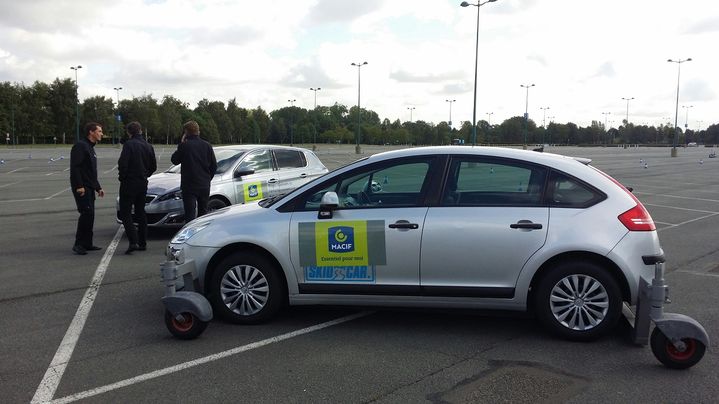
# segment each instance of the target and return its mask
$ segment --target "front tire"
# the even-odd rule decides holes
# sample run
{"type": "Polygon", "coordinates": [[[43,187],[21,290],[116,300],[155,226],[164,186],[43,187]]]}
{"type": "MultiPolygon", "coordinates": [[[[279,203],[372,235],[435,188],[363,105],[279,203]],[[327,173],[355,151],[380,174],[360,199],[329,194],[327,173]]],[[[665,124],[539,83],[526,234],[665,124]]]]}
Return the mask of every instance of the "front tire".
{"type": "Polygon", "coordinates": [[[211,198],[208,202],[207,208],[209,213],[210,212],[215,211],[223,208],[229,205],[223,200],[219,198],[211,198]]]}
{"type": "Polygon", "coordinates": [[[215,311],[224,319],[231,322],[241,324],[257,324],[271,319],[279,310],[285,297],[279,271],[270,260],[260,255],[251,253],[235,253],[224,259],[213,273],[208,290],[208,297],[215,311]]]}
{"type": "Polygon", "coordinates": [[[622,301],[620,289],[616,281],[605,269],[598,265],[590,262],[566,262],[560,264],[549,272],[539,281],[535,297],[536,313],[542,324],[552,333],[566,339],[578,341],[586,341],[595,339],[605,334],[616,326],[621,314],[621,307],[622,301]]]}
{"type": "Polygon", "coordinates": [[[673,369],[686,369],[691,367],[698,363],[703,358],[706,347],[701,341],[691,338],[681,338],[686,347],[683,351],[679,351],[665,335],[656,326],[651,334],[650,343],[652,352],[659,361],[666,366],[673,369]]]}

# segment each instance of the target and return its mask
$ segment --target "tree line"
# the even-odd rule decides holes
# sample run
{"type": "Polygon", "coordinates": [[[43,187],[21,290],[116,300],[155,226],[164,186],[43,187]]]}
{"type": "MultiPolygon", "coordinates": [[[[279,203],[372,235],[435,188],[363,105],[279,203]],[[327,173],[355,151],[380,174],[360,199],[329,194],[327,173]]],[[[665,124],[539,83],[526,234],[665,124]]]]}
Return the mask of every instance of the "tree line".
{"type": "MultiPolygon", "coordinates": [[[[150,94],[119,101],[103,96],[93,96],[78,103],[76,84],[72,79],[57,79],[49,84],[37,81],[30,86],[20,83],[0,82],[0,136],[5,137],[12,144],[32,144],[73,143],[76,135],[76,112],[81,124],[91,121],[101,123],[108,138],[105,142],[117,143],[124,135],[124,125],[132,121],[141,122],[150,141],[154,143],[174,143],[180,138],[182,124],[191,119],[199,123],[203,137],[214,144],[268,143],[274,144],[355,143],[358,120],[358,107],[339,104],[308,109],[290,106],[267,112],[259,106],[251,109],[240,106],[235,98],[226,102],[203,99],[192,109],[188,103],[168,95],[159,100],[150,94]]],[[[674,141],[674,129],[670,122],[657,126],[635,125],[625,121],[617,128],[608,129],[598,120],[585,128],[572,123],[550,123],[545,127],[539,126],[532,120],[516,115],[497,125],[491,125],[485,120],[478,121],[476,142],[480,144],[556,144],[579,145],[644,144],[672,145],[674,141]]],[[[362,108],[360,114],[360,144],[446,145],[459,138],[466,144],[472,143],[472,123],[464,120],[459,127],[452,127],[445,121],[435,124],[430,122],[381,119],[376,112],[362,108]]],[[[693,142],[708,144],[719,144],[719,124],[712,124],[703,131],[679,130],[677,145],[693,142]]]]}

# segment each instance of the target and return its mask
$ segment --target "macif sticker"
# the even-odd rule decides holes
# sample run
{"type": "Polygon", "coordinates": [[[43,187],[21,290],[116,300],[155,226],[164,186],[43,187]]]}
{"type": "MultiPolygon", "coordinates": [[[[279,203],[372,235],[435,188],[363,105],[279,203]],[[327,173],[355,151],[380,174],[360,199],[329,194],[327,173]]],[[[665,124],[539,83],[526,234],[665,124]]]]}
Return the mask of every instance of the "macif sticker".
{"type": "Polygon", "coordinates": [[[249,183],[243,185],[245,198],[244,197],[244,202],[248,202],[263,199],[262,183],[257,182],[255,183],[249,183]]]}

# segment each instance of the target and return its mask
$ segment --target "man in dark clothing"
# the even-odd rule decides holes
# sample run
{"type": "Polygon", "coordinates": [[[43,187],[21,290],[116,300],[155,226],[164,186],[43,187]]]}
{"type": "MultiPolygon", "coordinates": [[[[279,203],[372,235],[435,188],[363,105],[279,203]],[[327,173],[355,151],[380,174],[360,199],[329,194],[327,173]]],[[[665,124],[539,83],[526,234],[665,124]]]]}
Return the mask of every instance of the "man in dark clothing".
{"type": "Polygon", "coordinates": [[[138,250],[142,251],[146,250],[147,234],[147,220],[145,212],[145,204],[148,182],[147,178],[153,174],[157,169],[155,153],[153,148],[143,137],[141,126],[139,122],[130,122],[126,128],[129,138],[124,144],[118,163],[118,167],[120,186],[119,194],[120,202],[120,216],[126,231],[129,243],[126,255],[138,250]],[[139,226],[135,228],[132,212],[132,206],[139,226]]]}
{"type": "Polygon", "coordinates": [[[194,121],[189,121],[182,126],[184,133],[176,151],[170,156],[173,164],[182,164],[181,171],[181,189],[186,223],[207,213],[207,207],[209,200],[210,184],[217,168],[217,162],[211,145],[199,137],[199,125],[194,121]]]}
{"type": "Polygon", "coordinates": [[[70,177],[71,187],[78,211],[80,215],[77,226],[75,242],[72,250],[79,255],[86,255],[88,250],[100,250],[101,248],[93,245],[93,236],[95,201],[95,193],[103,198],[105,194],[98,181],[97,172],[97,161],[94,145],[101,140],[103,135],[102,128],[98,123],[91,122],[85,125],[84,130],[85,136],[72,146],[70,160],[70,177]]]}

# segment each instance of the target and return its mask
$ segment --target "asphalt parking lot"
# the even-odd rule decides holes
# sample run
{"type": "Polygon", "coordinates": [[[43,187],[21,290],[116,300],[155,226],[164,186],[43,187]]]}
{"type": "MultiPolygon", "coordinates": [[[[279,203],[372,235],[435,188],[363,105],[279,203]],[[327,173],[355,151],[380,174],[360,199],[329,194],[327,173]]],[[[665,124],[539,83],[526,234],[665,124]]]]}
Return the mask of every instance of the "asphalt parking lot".
{"type": "MultiPolygon", "coordinates": [[[[116,164],[120,149],[107,145],[97,148],[100,181],[108,195],[96,202],[95,243],[104,249],[81,257],[71,253],[77,216],[69,185],[69,148],[0,148],[0,251],[0,401],[10,403],[37,401],[70,402],[330,402],[334,403],[465,402],[605,402],[716,402],[719,392],[719,314],[719,242],[719,159],[708,159],[709,147],[679,149],[679,158],[669,158],[669,148],[550,148],[545,151],[592,158],[593,164],[632,188],[655,219],[666,258],[672,302],[666,311],[686,314],[698,320],[710,335],[711,343],[702,362],[688,371],[673,371],[662,366],[647,348],[629,344],[627,327],[592,343],[572,343],[549,337],[531,317],[520,314],[457,311],[373,310],[305,307],[288,309],[276,320],[264,325],[238,326],[214,320],[199,339],[185,342],[172,338],[164,326],[159,266],[172,232],[151,232],[147,251],[128,256],[122,254],[128,243],[115,219],[114,201],[118,190],[116,164]]],[[[331,170],[357,158],[353,146],[321,146],[316,153],[331,170]]],[[[167,168],[173,146],[156,145],[160,169],[167,168]]],[[[370,155],[386,148],[365,146],[363,152],[370,155]]]]}

